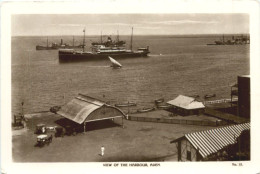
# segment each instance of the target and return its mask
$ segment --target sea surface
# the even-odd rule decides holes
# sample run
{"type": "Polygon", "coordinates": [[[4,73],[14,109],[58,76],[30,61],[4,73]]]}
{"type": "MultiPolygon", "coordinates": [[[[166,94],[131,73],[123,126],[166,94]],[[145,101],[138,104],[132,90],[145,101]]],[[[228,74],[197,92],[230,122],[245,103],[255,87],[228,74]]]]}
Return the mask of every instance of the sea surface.
{"type": "MultiPolygon", "coordinates": [[[[220,40],[221,36],[205,35],[194,35],[192,36],[134,36],[133,41],[133,49],[149,46],[151,52],[148,58],[138,58],[116,59],[124,66],[120,69],[115,69],[111,68],[109,59],[105,60],[68,63],[59,63],[58,56],[58,50],[52,50],[36,51],[35,47],[37,44],[42,45],[46,45],[46,37],[12,37],[12,46],[11,44],[12,58],[11,68],[12,74],[12,113],[15,114],[20,112],[29,113],[44,111],[49,110],[51,106],[62,105],[68,102],[79,93],[103,99],[111,104],[126,102],[137,102],[137,108],[149,107],[154,105],[154,100],[162,97],[165,101],[172,100],[180,94],[185,95],[200,95],[199,99],[203,101],[205,94],[216,94],[216,97],[210,100],[226,98],[230,98],[230,89],[232,84],[236,83],[238,75],[242,75],[249,74],[250,52],[250,45],[228,45],[210,46],[206,43],[214,43],[215,40],[220,40]]],[[[72,44],[72,36],[54,36],[48,38],[49,43],[54,42],[59,43],[62,37],[64,43],[72,44]]],[[[100,36],[88,36],[86,39],[88,51],[89,50],[91,41],[99,41],[100,36]]],[[[75,45],[82,44],[82,37],[78,36],[75,39],[75,45]]],[[[120,39],[125,40],[129,46],[130,40],[130,36],[121,36],[120,39]]]]}

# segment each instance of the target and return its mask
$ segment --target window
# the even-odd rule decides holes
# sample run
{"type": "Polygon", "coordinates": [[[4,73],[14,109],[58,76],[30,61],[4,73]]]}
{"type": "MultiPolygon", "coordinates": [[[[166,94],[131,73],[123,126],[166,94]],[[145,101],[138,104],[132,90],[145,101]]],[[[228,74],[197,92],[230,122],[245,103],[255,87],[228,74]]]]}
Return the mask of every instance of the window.
{"type": "Polygon", "coordinates": [[[189,151],[187,151],[187,160],[191,161],[191,152],[189,151]]]}

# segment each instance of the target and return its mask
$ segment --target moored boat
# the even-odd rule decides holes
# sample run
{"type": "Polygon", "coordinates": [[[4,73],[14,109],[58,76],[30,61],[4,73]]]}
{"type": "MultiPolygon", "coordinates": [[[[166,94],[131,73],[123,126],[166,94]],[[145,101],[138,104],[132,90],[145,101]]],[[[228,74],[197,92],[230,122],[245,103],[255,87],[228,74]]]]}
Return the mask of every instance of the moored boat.
{"type": "Polygon", "coordinates": [[[61,43],[60,44],[54,43],[52,43],[49,47],[48,39],[47,37],[47,42],[46,46],[38,45],[36,45],[36,50],[51,50],[66,49],[81,48],[83,48],[83,45],[78,45],[74,46],[74,37],[73,40],[73,45],[68,45],[70,44],[63,43],[63,39],[61,39],[61,43]]]}
{"type": "Polygon", "coordinates": [[[207,94],[203,97],[206,99],[209,98],[216,97],[216,94],[207,94]]]}
{"type": "Polygon", "coordinates": [[[117,107],[125,107],[136,106],[137,104],[133,102],[130,102],[126,103],[120,103],[114,105],[117,107]]]}
{"type": "Polygon", "coordinates": [[[194,98],[198,98],[201,97],[197,94],[193,95],[188,96],[194,98]]]}
{"type": "Polygon", "coordinates": [[[137,111],[138,113],[149,112],[155,110],[155,107],[150,107],[152,108],[148,108],[138,109],[137,111]]]}
{"type": "Polygon", "coordinates": [[[159,98],[161,99],[157,99],[154,101],[156,104],[164,102],[164,98],[159,98]]]}
{"type": "Polygon", "coordinates": [[[171,105],[157,105],[156,107],[159,109],[168,109],[172,107],[171,105]]]}

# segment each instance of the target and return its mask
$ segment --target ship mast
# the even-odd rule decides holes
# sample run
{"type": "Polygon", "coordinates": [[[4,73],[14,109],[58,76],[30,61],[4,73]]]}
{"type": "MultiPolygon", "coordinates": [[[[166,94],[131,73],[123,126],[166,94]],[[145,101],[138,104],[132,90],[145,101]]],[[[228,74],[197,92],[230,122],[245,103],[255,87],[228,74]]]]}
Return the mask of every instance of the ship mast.
{"type": "Polygon", "coordinates": [[[47,38],[47,49],[48,47],[48,36],[47,38]]]}
{"type": "Polygon", "coordinates": [[[83,51],[84,53],[85,43],[85,27],[83,31],[84,32],[83,45],[83,51]]]}
{"type": "Polygon", "coordinates": [[[131,43],[130,48],[132,52],[132,48],[133,38],[133,26],[132,29],[131,39],[131,43]]]}
{"type": "Polygon", "coordinates": [[[119,42],[119,31],[117,29],[117,42],[119,42]]]}
{"type": "Polygon", "coordinates": [[[102,30],[101,32],[101,44],[102,42],[102,30]]]}

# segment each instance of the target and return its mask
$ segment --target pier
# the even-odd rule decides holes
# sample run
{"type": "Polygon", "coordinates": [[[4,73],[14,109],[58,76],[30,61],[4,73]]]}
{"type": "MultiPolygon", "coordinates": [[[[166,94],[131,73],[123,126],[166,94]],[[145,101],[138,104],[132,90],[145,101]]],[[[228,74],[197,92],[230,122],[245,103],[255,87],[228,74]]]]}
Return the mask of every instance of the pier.
{"type": "Polygon", "coordinates": [[[218,118],[231,123],[236,123],[236,124],[248,122],[248,120],[244,118],[240,117],[230,114],[226,113],[216,110],[215,109],[205,108],[205,114],[218,118]]]}
{"type": "Polygon", "coordinates": [[[230,99],[222,99],[210,101],[204,101],[203,104],[205,105],[210,104],[225,103],[235,102],[238,101],[238,98],[233,98],[232,100],[230,99]]]}

